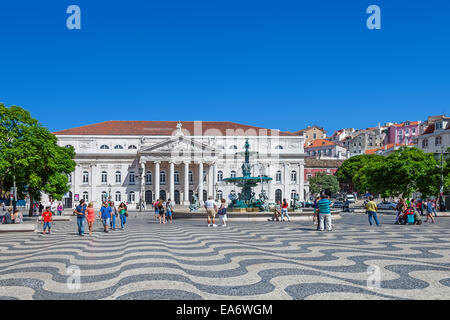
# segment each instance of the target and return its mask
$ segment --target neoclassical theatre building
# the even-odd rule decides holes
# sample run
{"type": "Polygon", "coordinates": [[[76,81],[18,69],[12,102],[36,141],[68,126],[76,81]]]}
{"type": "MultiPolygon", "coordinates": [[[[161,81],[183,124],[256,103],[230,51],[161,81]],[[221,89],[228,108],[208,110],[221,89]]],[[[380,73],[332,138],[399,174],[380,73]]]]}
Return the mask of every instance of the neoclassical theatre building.
{"type": "Polygon", "coordinates": [[[283,198],[292,199],[296,192],[302,201],[309,190],[304,178],[304,137],[292,133],[229,122],[175,121],[108,121],[55,132],[60,146],[73,146],[76,153],[76,169],[69,178],[70,190],[65,196],[64,203],[66,207],[72,207],[81,199],[94,202],[95,207],[99,207],[102,200],[110,199],[116,202],[127,202],[132,206],[147,206],[158,198],[174,200],[177,205],[189,205],[195,194],[202,203],[211,195],[216,199],[227,198],[231,191],[240,192],[240,187],[224,183],[224,178],[242,175],[241,167],[244,160],[245,142],[248,138],[250,146],[250,159],[253,176],[267,176],[273,178],[270,182],[254,188],[256,198],[263,188],[272,202],[283,198]]]}

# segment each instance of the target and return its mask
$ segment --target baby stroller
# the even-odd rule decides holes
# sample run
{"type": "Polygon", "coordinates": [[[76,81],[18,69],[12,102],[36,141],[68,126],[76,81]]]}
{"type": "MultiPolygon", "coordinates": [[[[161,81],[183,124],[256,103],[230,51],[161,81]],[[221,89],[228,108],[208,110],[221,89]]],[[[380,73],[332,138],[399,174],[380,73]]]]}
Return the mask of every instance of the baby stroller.
{"type": "Polygon", "coordinates": [[[409,224],[413,224],[414,222],[414,213],[413,209],[409,208],[407,208],[404,212],[400,213],[400,214],[398,218],[398,223],[402,225],[409,224]]]}

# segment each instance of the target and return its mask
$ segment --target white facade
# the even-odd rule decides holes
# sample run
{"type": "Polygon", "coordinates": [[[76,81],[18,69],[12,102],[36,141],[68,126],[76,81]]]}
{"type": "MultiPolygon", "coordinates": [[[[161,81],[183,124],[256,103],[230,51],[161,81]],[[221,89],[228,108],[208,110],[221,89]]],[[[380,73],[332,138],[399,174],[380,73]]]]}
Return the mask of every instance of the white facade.
{"type": "Polygon", "coordinates": [[[229,194],[233,189],[240,193],[240,188],[224,183],[222,179],[234,176],[242,176],[242,164],[244,160],[244,146],[247,138],[250,145],[250,160],[253,176],[266,175],[274,179],[269,183],[253,188],[257,198],[263,187],[272,203],[278,198],[291,199],[295,192],[299,194],[301,201],[305,197],[304,162],[304,136],[188,136],[183,134],[181,128],[174,134],[165,136],[161,135],[136,136],[130,135],[80,135],[56,134],[60,146],[73,146],[76,153],[76,167],[70,178],[70,192],[66,195],[65,204],[73,206],[84,197],[88,202],[93,201],[95,207],[99,207],[102,200],[110,199],[116,202],[126,202],[137,207],[141,200],[147,206],[158,198],[169,198],[182,205],[188,205],[193,193],[198,194],[201,202],[211,195],[216,199],[221,198],[228,199],[229,194]]]}
{"type": "Polygon", "coordinates": [[[416,147],[423,150],[426,153],[433,153],[437,155],[441,153],[446,151],[446,149],[450,147],[450,118],[443,116],[431,123],[429,125],[423,134],[419,135],[415,140],[416,147]]]}

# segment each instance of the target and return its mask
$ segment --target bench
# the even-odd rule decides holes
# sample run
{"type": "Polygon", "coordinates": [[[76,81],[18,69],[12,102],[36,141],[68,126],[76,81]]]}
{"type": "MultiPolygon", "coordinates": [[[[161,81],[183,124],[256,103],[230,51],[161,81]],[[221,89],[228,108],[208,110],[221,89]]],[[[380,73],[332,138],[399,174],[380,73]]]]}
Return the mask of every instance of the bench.
{"type": "MultiPolygon", "coordinates": [[[[52,216],[52,218],[54,222],[59,221],[71,221],[71,217],[69,216],[52,216]]],[[[40,215],[38,218],[38,221],[41,221],[42,219],[42,218],[40,215]]]]}
{"type": "Polygon", "coordinates": [[[20,224],[0,224],[0,232],[32,232],[36,230],[36,225],[34,224],[27,223],[24,223],[20,224]]]}

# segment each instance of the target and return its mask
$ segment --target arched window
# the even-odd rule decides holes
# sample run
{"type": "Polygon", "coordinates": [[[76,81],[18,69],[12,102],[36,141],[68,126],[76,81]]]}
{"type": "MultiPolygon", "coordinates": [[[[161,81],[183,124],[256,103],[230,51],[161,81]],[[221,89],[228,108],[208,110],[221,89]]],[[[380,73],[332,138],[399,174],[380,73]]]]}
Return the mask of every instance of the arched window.
{"type": "Polygon", "coordinates": [[[153,199],[152,198],[152,191],[150,190],[146,190],[145,193],[145,200],[146,204],[151,204],[153,199]]]}
{"type": "Polygon", "coordinates": [[[89,196],[88,192],[84,191],[86,192],[83,192],[83,198],[85,201],[86,202],[90,201],[89,200],[89,196]]]}
{"type": "Polygon", "coordinates": [[[83,175],[82,173],[83,177],[82,175],[83,184],[88,184],[89,182],[89,175],[88,171],[83,171],[83,175]]]}
{"type": "Polygon", "coordinates": [[[278,145],[274,148],[278,150],[282,150],[284,148],[282,147],[284,146],[278,145]]]}
{"type": "Polygon", "coordinates": [[[190,170],[188,174],[189,184],[193,184],[193,172],[191,171],[190,170]]]}
{"type": "Polygon", "coordinates": [[[120,191],[116,191],[115,196],[115,201],[117,202],[121,202],[121,193],[120,191]]]}
{"type": "Polygon", "coordinates": [[[207,175],[206,171],[203,171],[203,183],[204,183],[208,182],[206,181],[207,179],[207,175]]]}
{"type": "Polygon", "coordinates": [[[146,184],[152,184],[152,175],[151,171],[147,171],[146,174],[146,184]]]}
{"type": "Polygon", "coordinates": [[[229,149],[237,149],[239,148],[235,145],[231,145],[229,149]]]}
{"type": "Polygon", "coordinates": [[[282,177],[281,171],[277,171],[276,174],[276,182],[281,183],[281,175],[282,177]]]}
{"type": "Polygon", "coordinates": [[[138,148],[134,145],[131,145],[127,148],[130,149],[136,149],[138,148]]]}
{"type": "Polygon", "coordinates": [[[106,171],[102,171],[101,174],[101,182],[102,184],[106,184],[107,182],[107,173],[106,171]]]}
{"type": "Polygon", "coordinates": [[[72,145],[68,144],[69,145],[65,145],[65,149],[66,148],[74,147],[72,145]]]}
{"type": "Polygon", "coordinates": [[[130,185],[134,185],[135,183],[135,173],[134,171],[130,171],[129,176],[129,183],[130,185]]]}
{"type": "Polygon", "coordinates": [[[224,146],[223,145],[219,145],[218,144],[217,149],[223,150],[224,148],[224,146]]]}
{"type": "Polygon", "coordinates": [[[117,145],[113,148],[116,149],[124,149],[122,145],[117,145]]]}
{"type": "Polygon", "coordinates": [[[135,202],[135,193],[132,191],[131,191],[128,196],[128,202],[133,203],[135,202]]]}
{"type": "Polygon", "coordinates": [[[181,203],[180,200],[180,192],[179,190],[175,190],[174,193],[174,198],[175,204],[179,204],[181,203]]]}
{"type": "Polygon", "coordinates": [[[281,189],[277,189],[275,192],[275,202],[280,201],[281,203],[282,199],[282,191],[281,189]]]}
{"type": "Polygon", "coordinates": [[[116,171],[115,176],[115,182],[117,183],[121,183],[121,173],[120,171],[116,171]]]}
{"type": "Polygon", "coordinates": [[[223,192],[222,190],[218,190],[216,196],[216,201],[220,201],[223,197],[223,192]]]}
{"type": "Polygon", "coordinates": [[[230,173],[231,178],[235,178],[236,176],[236,171],[232,170],[234,171],[231,171],[231,175],[230,173]]]}
{"type": "Polygon", "coordinates": [[[223,181],[223,173],[222,171],[218,171],[217,174],[217,181],[219,182],[223,181]]]}
{"type": "Polygon", "coordinates": [[[107,145],[101,145],[100,149],[104,150],[109,149],[109,146],[107,145]]]}
{"type": "Polygon", "coordinates": [[[175,171],[174,174],[174,182],[175,184],[179,184],[180,182],[179,183],[180,178],[179,171],[175,171]]]}
{"type": "Polygon", "coordinates": [[[161,185],[165,185],[166,183],[166,176],[165,171],[161,171],[160,174],[160,183],[161,185]]]}
{"type": "Polygon", "coordinates": [[[108,201],[108,195],[106,191],[103,191],[101,194],[101,199],[102,203],[104,201],[108,201]]]}
{"type": "Polygon", "coordinates": [[[297,182],[297,173],[294,169],[291,173],[291,182],[297,182]]]}

